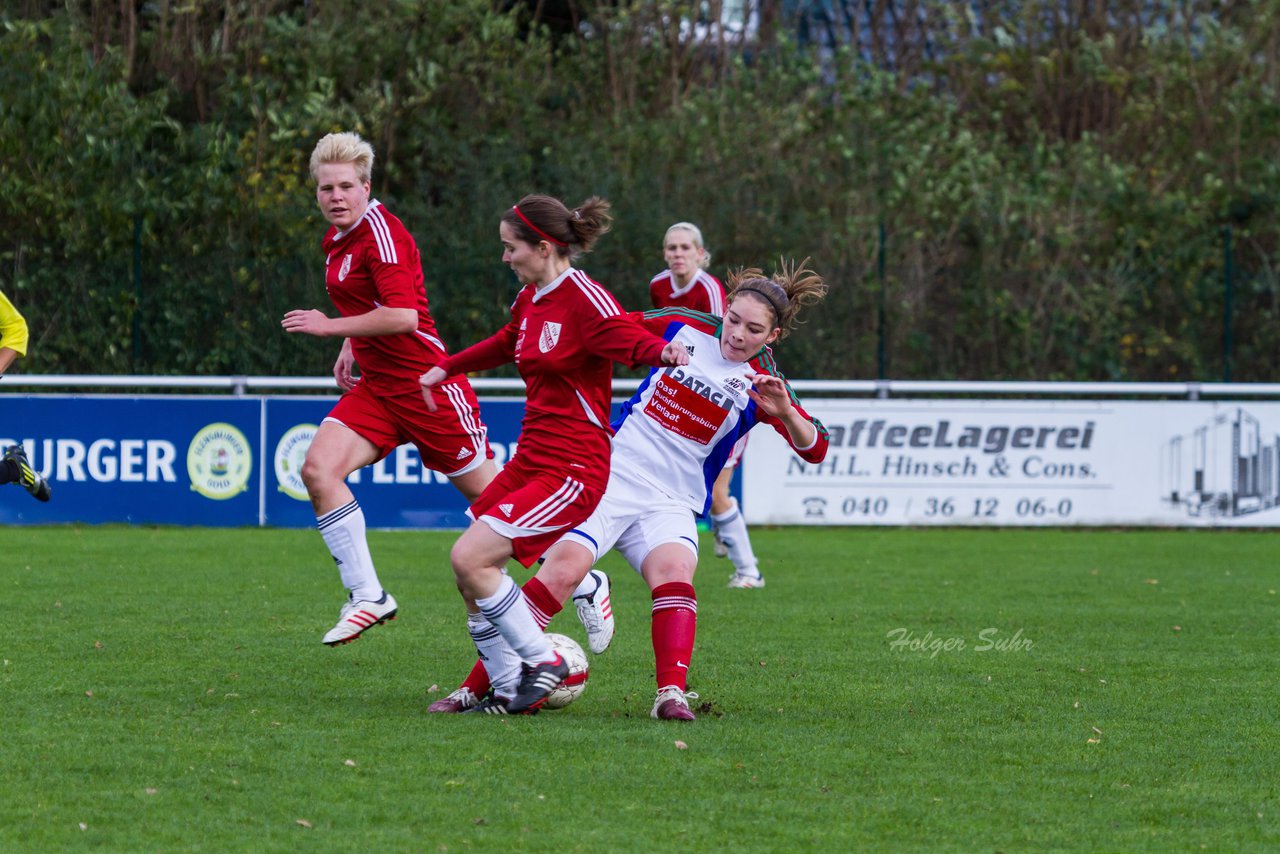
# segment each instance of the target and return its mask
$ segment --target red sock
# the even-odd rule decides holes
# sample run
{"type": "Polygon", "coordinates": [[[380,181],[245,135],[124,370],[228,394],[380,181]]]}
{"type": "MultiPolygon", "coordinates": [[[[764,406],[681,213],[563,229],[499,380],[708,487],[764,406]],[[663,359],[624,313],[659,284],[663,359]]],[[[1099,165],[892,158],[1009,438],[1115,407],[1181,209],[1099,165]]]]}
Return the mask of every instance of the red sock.
{"type": "Polygon", "coordinates": [[[668,582],[652,590],[652,642],[655,656],[657,684],[659,688],[673,685],[685,691],[688,666],[690,665],[696,631],[697,611],[696,595],[692,585],[681,582],[668,582]]]}
{"type": "Polygon", "coordinates": [[[534,577],[528,580],[522,587],[522,591],[528,601],[532,613],[540,628],[544,630],[555,615],[562,610],[562,604],[558,602],[541,581],[534,577]]]}
{"type": "Polygon", "coordinates": [[[491,684],[486,670],[481,660],[477,659],[471,671],[465,679],[460,687],[468,688],[478,697],[483,697],[485,693],[489,690],[491,684]]]}

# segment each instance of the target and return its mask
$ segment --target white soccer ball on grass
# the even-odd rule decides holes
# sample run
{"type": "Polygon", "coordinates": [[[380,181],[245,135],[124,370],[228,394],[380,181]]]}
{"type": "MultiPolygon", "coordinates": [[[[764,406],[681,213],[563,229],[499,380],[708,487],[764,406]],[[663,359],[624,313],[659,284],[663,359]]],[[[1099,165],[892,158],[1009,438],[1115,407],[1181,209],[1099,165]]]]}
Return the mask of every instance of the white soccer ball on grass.
{"type": "Polygon", "coordinates": [[[569,674],[548,696],[541,709],[552,710],[564,708],[582,694],[589,675],[588,659],[580,645],[570,637],[557,633],[547,633],[546,637],[553,647],[564,659],[569,666],[569,674]]]}

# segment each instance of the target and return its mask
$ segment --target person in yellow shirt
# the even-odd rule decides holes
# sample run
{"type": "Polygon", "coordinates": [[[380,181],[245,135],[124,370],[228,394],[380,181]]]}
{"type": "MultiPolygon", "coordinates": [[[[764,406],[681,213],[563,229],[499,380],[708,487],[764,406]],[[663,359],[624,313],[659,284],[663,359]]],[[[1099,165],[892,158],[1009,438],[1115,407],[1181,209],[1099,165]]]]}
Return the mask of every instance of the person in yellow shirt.
{"type": "MultiPolygon", "coordinates": [[[[28,328],[25,320],[4,294],[0,291],[0,378],[13,362],[27,353],[28,328]]],[[[50,487],[45,477],[31,468],[23,446],[15,444],[6,448],[0,463],[0,484],[12,482],[19,484],[40,501],[49,501],[51,492],[50,487]]]]}

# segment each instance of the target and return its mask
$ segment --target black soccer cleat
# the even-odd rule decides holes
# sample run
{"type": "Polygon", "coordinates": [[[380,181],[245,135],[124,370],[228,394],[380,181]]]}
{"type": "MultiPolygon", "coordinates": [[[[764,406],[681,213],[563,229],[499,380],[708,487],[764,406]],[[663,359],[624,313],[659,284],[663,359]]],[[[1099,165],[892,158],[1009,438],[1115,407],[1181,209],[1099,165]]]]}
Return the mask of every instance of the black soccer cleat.
{"type": "Polygon", "coordinates": [[[548,696],[569,674],[569,665],[560,653],[556,652],[554,659],[531,665],[527,663],[522,664],[521,678],[515,696],[508,705],[508,714],[534,714],[545,702],[548,696]]]}
{"type": "Polygon", "coordinates": [[[463,714],[484,714],[505,715],[509,714],[508,705],[510,701],[506,698],[496,694],[491,691],[473,707],[463,710],[463,714]]]}
{"type": "Polygon", "coordinates": [[[49,501],[51,496],[51,490],[47,480],[30,466],[25,450],[21,445],[11,445],[4,451],[4,460],[15,464],[19,473],[19,478],[16,482],[23,486],[32,496],[43,502],[49,501]]]}

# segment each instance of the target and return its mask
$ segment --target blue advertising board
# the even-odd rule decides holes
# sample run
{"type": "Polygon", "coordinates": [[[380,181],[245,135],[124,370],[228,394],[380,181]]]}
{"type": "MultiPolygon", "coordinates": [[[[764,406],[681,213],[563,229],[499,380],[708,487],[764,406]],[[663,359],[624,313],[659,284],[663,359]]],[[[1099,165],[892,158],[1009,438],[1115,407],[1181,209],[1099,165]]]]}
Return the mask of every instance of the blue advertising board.
{"type": "MultiPolygon", "coordinates": [[[[34,467],[50,480],[54,496],[48,504],[35,501],[21,489],[0,487],[0,524],[89,523],[111,522],[221,526],[268,525],[279,527],[311,527],[316,522],[298,472],[313,432],[337,397],[0,395],[0,446],[23,443],[34,467]]],[[[371,528],[465,528],[465,501],[443,476],[423,468],[414,447],[403,446],[383,461],[354,473],[349,480],[371,528]]],[[[482,410],[496,460],[501,464],[513,454],[523,412],[523,399],[482,399],[482,410]]]]}
{"type": "Polygon", "coordinates": [[[33,466],[51,481],[53,499],[47,503],[36,502],[19,488],[0,488],[0,523],[114,522],[192,524],[219,526],[258,525],[262,474],[259,453],[262,402],[258,399],[178,396],[134,397],[78,395],[74,396],[5,396],[0,411],[0,445],[24,444],[33,466]]]}
{"type": "MultiPolygon", "coordinates": [[[[368,526],[379,528],[465,528],[468,523],[465,513],[467,502],[445,476],[424,467],[414,446],[406,444],[378,463],[355,472],[348,481],[362,509],[368,526]]],[[[264,449],[268,488],[264,497],[264,524],[280,527],[312,527],[316,520],[300,476],[301,463],[317,427],[337,399],[333,398],[267,398],[264,449]]],[[[499,465],[514,452],[523,411],[523,400],[487,399],[481,401],[482,414],[489,431],[489,442],[499,465]]]]}

